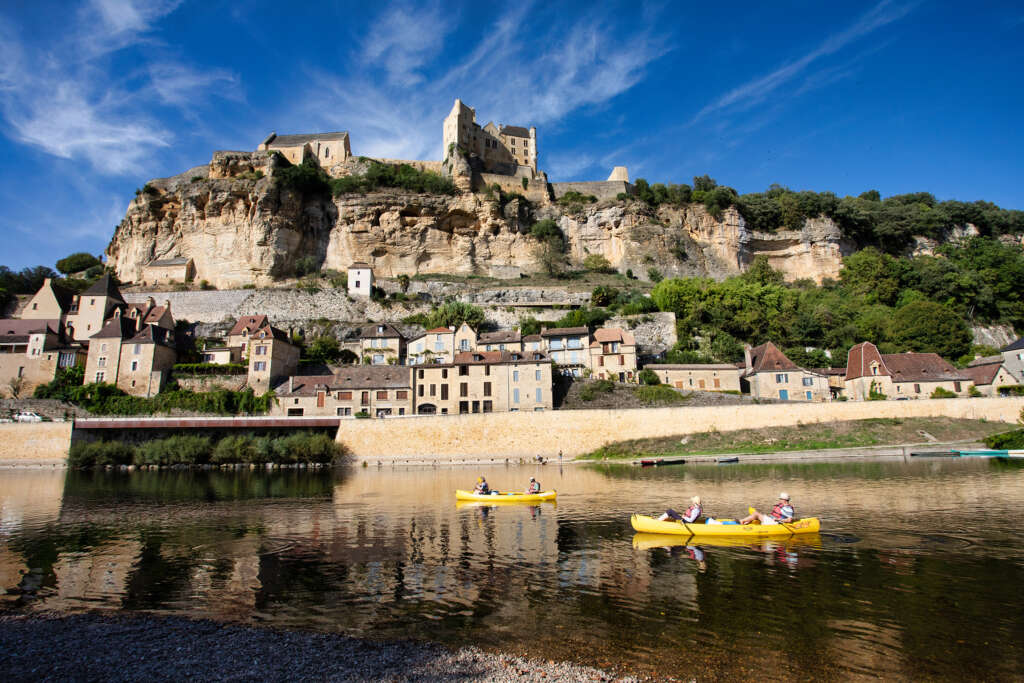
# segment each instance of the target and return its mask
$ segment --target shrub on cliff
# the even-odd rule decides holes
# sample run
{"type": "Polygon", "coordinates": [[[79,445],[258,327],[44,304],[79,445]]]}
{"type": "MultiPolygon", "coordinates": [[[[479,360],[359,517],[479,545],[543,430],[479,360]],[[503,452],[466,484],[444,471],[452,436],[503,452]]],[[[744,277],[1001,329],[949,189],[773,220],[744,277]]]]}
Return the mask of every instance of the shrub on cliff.
{"type": "Polygon", "coordinates": [[[308,161],[298,165],[288,166],[277,171],[275,177],[280,188],[294,191],[304,195],[328,194],[331,190],[331,186],[328,176],[315,162],[308,161]]]}
{"type": "Polygon", "coordinates": [[[453,300],[447,301],[433,309],[428,315],[425,322],[426,328],[449,327],[457,328],[464,322],[468,324],[475,329],[479,328],[486,319],[482,309],[469,303],[453,300]]]}
{"type": "Polygon", "coordinates": [[[420,171],[407,164],[390,165],[367,160],[368,166],[363,174],[331,179],[330,184],[332,193],[336,196],[353,193],[361,194],[381,188],[397,188],[417,193],[453,195],[458,191],[451,179],[429,171],[420,171]]]}

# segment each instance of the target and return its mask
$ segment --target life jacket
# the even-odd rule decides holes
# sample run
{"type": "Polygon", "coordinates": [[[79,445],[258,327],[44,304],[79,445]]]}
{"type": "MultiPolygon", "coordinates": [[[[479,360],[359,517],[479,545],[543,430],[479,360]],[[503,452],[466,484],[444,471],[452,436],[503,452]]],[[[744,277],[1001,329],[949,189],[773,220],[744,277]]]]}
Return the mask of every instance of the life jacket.
{"type": "Polygon", "coordinates": [[[539,482],[534,481],[530,484],[529,491],[531,493],[539,493],[541,489],[539,482]]]}
{"type": "Polygon", "coordinates": [[[489,493],[489,488],[488,483],[484,482],[477,485],[475,490],[479,493],[485,494],[489,493]]]}
{"type": "Polygon", "coordinates": [[[788,518],[794,518],[795,512],[794,508],[789,504],[777,503],[773,508],[770,516],[776,520],[788,518]]]}
{"type": "Polygon", "coordinates": [[[701,516],[702,512],[702,506],[694,504],[688,508],[684,514],[684,520],[687,520],[689,524],[689,522],[694,522],[701,516]]]}

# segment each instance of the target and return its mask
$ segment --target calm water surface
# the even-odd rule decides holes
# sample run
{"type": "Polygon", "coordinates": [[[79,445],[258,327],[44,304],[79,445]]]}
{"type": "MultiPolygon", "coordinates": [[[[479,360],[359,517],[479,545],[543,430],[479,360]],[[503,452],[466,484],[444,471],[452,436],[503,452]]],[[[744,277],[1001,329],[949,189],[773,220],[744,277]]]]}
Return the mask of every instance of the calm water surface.
{"type": "Polygon", "coordinates": [[[795,678],[1020,679],[1024,664],[1024,468],[981,460],[899,460],[777,465],[686,466],[653,470],[548,466],[433,469],[356,468],[338,473],[105,473],[0,471],[0,610],[137,610],[352,634],[376,638],[411,637],[619,667],[660,675],[736,678],[795,678]],[[782,488],[790,492],[799,514],[820,516],[824,533],[810,538],[733,546],[634,535],[627,520],[633,511],[655,513],[700,493],[710,514],[734,516],[750,505],[769,506],[782,488]],[[496,487],[523,487],[531,474],[559,492],[557,505],[455,506],[453,490],[470,487],[479,473],[496,487]]]}

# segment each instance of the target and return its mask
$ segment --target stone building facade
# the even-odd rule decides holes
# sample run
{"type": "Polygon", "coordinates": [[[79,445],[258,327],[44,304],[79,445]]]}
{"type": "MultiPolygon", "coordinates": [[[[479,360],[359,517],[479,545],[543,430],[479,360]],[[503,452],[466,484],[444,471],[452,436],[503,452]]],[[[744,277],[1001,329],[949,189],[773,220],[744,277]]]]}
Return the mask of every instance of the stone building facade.
{"type": "Polygon", "coordinates": [[[919,353],[881,354],[876,346],[868,341],[853,346],[848,353],[847,371],[844,380],[846,396],[851,400],[867,400],[872,390],[885,395],[889,399],[928,399],[938,387],[960,396],[968,395],[971,378],[934,353],[919,353]]]}
{"type": "Polygon", "coordinates": [[[291,164],[301,164],[308,156],[314,159],[323,167],[333,164],[342,162],[352,157],[348,132],[334,132],[307,134],[277,135],[276,132],[268,135],[258,147],[258,151],[275,151],[281,153],[291,164]]]}
{"type": "Polygon", "coordinates": [[[551,359],[543,353],[527,353],[504,351],[475,351],[457,353],[454,362],[449,364],[425,365],[412,368],[416,410],[416,414],[461,414],[516,411],[534,411],[551,410],[553,406],[551,364],[551,359]]]}
{"type": "Polygon", "coordinates": [[[281,381],[295,374],[298,368],[300,349],[291,342],[287,333],[267,323],[249,337],[247,354],[248,362],[248,383],[255,393],[260,394],[272,389],[281,381]]]}
{"type": "Polygon", "coordinates": [[[661,382],[678,389],[701,391],[741,392],[740,378],[743,370],[736,365],[728,364],[653,364],[645,367],[656,373],[661,382]]]}
{"type": "Polygon", "coordinates": [[[741,385],[753,398],[773,399],[787,401],[823,401],[832,399],[828,375],[811,369],[799,367],[770,341],[757,347],[746,347],[745,352],[745,370],[741,378],[741,385]]]}
{"type": "Polygon", "coordinates": [[[529,169],[529,179],[537,176],[537,139],[535,127],[512,126],[490,122],[482,127],[477,123],[475,110],[456,99],[452,109],[443,122],[443,148],[446,159],[460,151],[473,155],[481,160],[484,171],[504,175],[517,175],[520,168],[529,169]]]}

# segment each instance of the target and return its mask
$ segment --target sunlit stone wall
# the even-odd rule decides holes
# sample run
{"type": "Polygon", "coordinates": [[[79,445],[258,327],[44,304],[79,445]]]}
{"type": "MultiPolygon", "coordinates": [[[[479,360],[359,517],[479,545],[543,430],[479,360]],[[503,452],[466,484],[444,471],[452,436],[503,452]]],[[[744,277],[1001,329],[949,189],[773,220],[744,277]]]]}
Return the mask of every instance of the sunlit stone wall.
{"type": "Polygon", "coordinates": [[[900,401],[805,403],[622,410],[600,410],[499,413],[342,421],[337,437],[359,459],[383,460],[435,457],[439,460],[464,459],[555,457],[561,450],[566,458],[582,455],[610,442],[630,439],[679,435],[717,430],[722,431],[873,418],[948,417],[1015,423],[1024,405],[1024,398],[973,398],[900,401]]]}
{"type": "Polygon", "coordinates": [[[65,464],[70,446],[72,422],[43,422],[41,423],[0,423],[0,466],[23,466],[40,465],[49,466],[65,464]]]}

